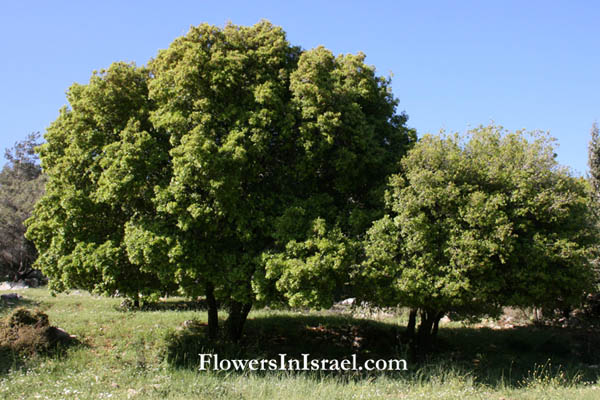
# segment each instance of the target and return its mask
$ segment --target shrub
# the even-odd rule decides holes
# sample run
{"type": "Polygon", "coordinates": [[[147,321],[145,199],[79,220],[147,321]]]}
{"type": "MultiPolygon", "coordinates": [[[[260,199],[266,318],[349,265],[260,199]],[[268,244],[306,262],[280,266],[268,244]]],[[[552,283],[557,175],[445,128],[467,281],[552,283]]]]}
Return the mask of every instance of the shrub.
{"type": "Polygon", "coordinates": [[[73,338],[61,329],[49,325],[49,317],[44,313],[38,310],[33,311],[22,307],[16,309],[8,316],[4,320],[0,321],[0,359],[5,359],[12,355],[28,357],[40,354],[44,354],[53,353],[63,345],[73,342],[73,338]]]}

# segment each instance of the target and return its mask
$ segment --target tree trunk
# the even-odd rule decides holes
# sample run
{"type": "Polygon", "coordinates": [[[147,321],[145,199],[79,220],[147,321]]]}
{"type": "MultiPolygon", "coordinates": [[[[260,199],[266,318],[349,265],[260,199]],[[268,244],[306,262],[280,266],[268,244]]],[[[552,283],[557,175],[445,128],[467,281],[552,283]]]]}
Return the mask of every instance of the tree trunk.
{"type": "Polygon", "coordinates": [[[211,283],[207,283],[205,288],[206,292],[206,297],[208,313],[208,335],[209,339],[213,340],[217,339],[219,328],[218,313],[218,309],[216,300],[214,296],[214,287],[211,283]]]}
{"type": "Polygon", "coordinates": [[[438,312],[436,316],[435,317],[432,329],[432,336],[435,340],[437,337],[438,329],[441,318],[443,318],[444,314],[444,312],[438,312]]]}
{"type": "Polygon", "coordinates": [[[434,324],[436,320],[440,313],[436,311],[432,310],[421,310],[420,315],[420,322],[418,327],[416,340],[415,342],[415,346],[418,354],[422,356],[426,354],[431,348],[434,328],[434,324]]]}
{"type": "Polygon", "coordinates": [[[241,337],[243,331],[243,327],[246,321],[249,312],[250,312],[252,305],[251,303],[243,303],[236,301],[232,301],[229,308],[229,315],[226,324],[227,334],[229,339],[237,342],[241,337]]]}
{"type": "Polygon", "coordinates": [[[416,319],[417,313],[417,309],[411,309],[409,314],[409,318],[406,330],[406,337],[411,340],[414,339],[415,335],[416,319]]]}
{"type": "Polygon", "coordinates": [[[431,311],[422,310],[420,314],[420,321],[417,333],[418,337],[418,341],[420,345],[427,344],[431,335],[432,327],[434,320],[433,316],[431,311]]]}

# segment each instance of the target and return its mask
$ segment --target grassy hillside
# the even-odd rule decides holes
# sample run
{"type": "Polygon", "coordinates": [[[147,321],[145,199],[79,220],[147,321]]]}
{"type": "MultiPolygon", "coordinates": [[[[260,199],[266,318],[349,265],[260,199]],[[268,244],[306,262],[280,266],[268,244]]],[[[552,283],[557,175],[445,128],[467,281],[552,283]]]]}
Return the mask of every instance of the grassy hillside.
{"type": "Polygon", "coordinates": [[[437,354],[418,364],[408,360],[408,371],[390,372],[239,372],[198,371],[198,354],[213,350],[222,358],[272,358],[283,352],[294,358],[308,352],[311,358],[344,359],[355,353],[360,360],[372,359],[407,358],[406,348],[398,343],[404,321],[402,314],[379,314],[375,320],[354,317],[350,314],[260,310],[251,312],[243,342],[239,346],[223,343],[212,345],[204,338],[206,314],[198,304],[172,299],[143,311],[127,311],[119,307],[122,299],[97,297],[77,292],[53,297],[44,289],[28,289],[19,291],[25,298],[8,304],[2,301],[1,315],[6,316],[17,306],[37,308],[47,313],[51,323],[77,336],[78,343],[51,356],[21,357],[6,351],[0,360],[0,398],[22,399],[136,399],[304,399],[309,398],[332,399],[600,399],[600,334],[585,331],[527,326],[499,329],[482,326],[466,326],[452,321],[441,327],[437,354]]]}

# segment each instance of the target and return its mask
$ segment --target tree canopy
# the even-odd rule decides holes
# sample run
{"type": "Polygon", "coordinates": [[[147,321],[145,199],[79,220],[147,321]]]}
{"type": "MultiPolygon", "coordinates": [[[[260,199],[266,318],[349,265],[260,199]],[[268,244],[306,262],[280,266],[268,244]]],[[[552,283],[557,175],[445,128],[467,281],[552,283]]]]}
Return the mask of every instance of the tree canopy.
{"type": "Polygon", "coordinates": [[[358,274],[364,285],[365,297],[380,304],[406,306],[420,310],[421,322],[419,332],[425,341],[443,314],[450,311],[476,314],[490,313],[502,306],[539,306],[578,302],[590,281],[590,256],[596,235],[588,205],[586,185],[583,179],[572,177],[567,169],[557,165],[551,139],[547,135],[536,132],[503,132],[501,128],[490,126],[472,130],[465,138],[457,135],[424,136],[402,161],[402,174],[392,175],[386,198],[387,214],[374,223],[368,234],[365,247],[367,257],[358,274]]]}
{"type": "MultiPolygon", "coordinates": [[[[144,68],[119,62],[93,75],[88,85],[74,84],[68,91],[69,104],[47,131],[40,155],[43,167],[49,178],[46,192],[29,223],[28,235],[41,252],[37,264],[50,277],[53,290],[80,287],[104,293],[120,292],[135,298],[177,290],[189,296],[205,295],[209,306],[210,334],[215,336],[218,324],[217,301],[229,307],[228,334],[238,338],[246,316],[254,301],[270,302],[282,297],[274,294],[280,288],[292,302],[285,283],[290,274],[268,261],[297,262],[302,255],[292,251],[297,244],[309,246],[315,231],[355,241],[382,212],[382,195],[386,177],[399,170],[399,160],[415,139],[415,132],[405,127],[406,115],[396,113],[397,101],[391,93],[389,80],[376,75],[374,67],[364,64],[365,54],[335,56],[322,46],[308,51],[289,44],[282,29],[263,21],[251,27],[228,25],[223,29],[205,24],[191,28],[186,36],[178,38],[144,68]]],[[[332,281],[321,286],[323,295],[306,292],[307,301],[330,302],[329,290],[340,283],[334,273],[332,281]]],[[[319,259],[329,249],[318,245],[309,251],[319,259]]],[[[306,274],[308,267],[295,269],[295,276],[306,274]]],[[[323,278],[314,274],[307,281],[323,278]]]]}

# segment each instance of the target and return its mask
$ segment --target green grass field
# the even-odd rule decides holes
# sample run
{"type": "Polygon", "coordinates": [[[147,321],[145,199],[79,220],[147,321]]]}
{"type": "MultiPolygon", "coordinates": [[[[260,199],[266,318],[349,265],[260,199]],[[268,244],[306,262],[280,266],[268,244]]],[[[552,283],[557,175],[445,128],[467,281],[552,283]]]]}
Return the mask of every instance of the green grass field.
{"type": "Polygon", "coordinates": [[[147,311],[123,311],[118,307],[122,299],[97,297],[84,293],[61,294],[53,298],[46,289],[27,289],[19,291],[25,298],[10,305],[3,303],[0,312],[5,317],[17,306],[41,309],[49,315],[51,324],[77,336],[78,343],[52,356],[19,357],[12,352],[0,359],[0,398],[15,399],[311,399],[592,399],[600,399],[600,334],[576,330],[539,327],[531,325],[505,329],[492,329],[481,325],[467,326],[452,321],[441,326],[436,354],[417,364],[409,360],[407,372],[321,372],[313,371],[219,372],[198,370],[198,354],[211,348],[223,358],[272,358],[283,352],[292,358],[308,352],[312,358],[344,359],[355,353],[359,359],[407,358],[407,351],[397,340],[404,324],[404,315],[379,315],[374,321],[341,313],[258,310],[250,314],[241,345],[222,343],[212,346],[204,336],[206,313],[191,303],[173,298],[147,311]]]}

